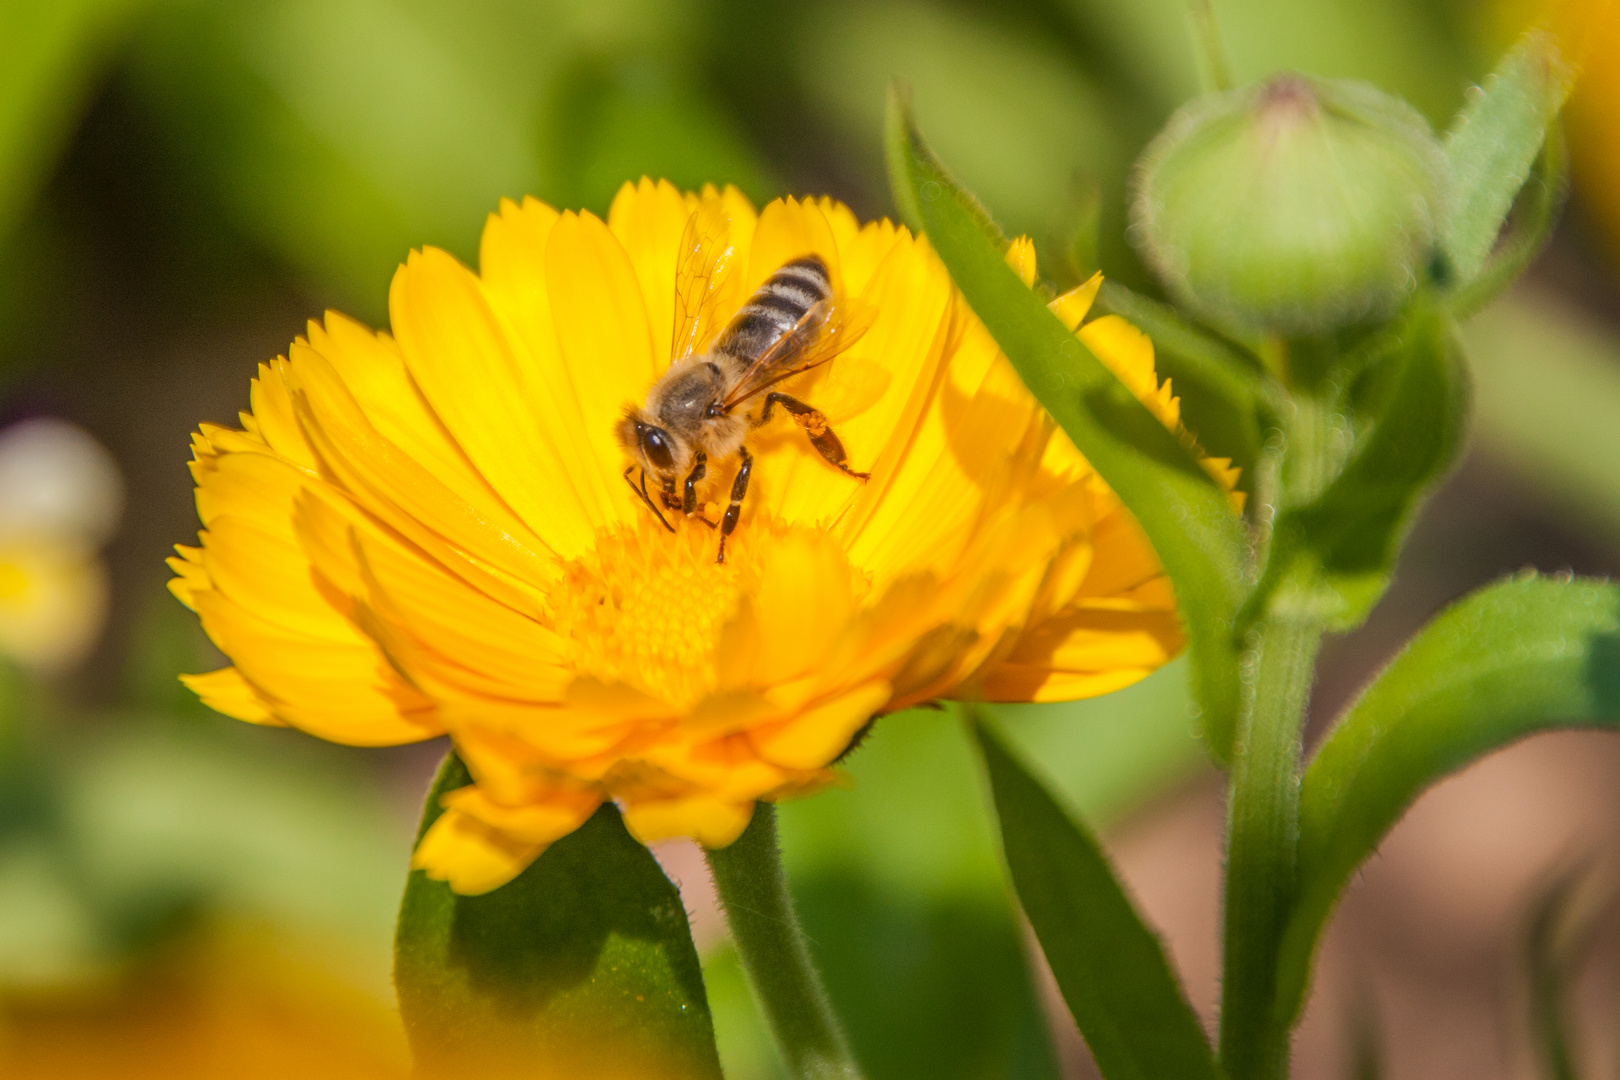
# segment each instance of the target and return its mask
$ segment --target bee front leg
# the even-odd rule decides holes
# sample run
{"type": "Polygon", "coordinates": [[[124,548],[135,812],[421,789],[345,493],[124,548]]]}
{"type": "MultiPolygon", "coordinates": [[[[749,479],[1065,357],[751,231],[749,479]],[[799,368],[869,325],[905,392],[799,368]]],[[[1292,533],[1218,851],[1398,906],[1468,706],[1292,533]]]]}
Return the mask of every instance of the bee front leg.
{"type": "Polygon", "coordinates": [[[730,503],[721,524],[721,538],[716,562],[723,563],[724,559],[726,538],[730,536],[738,524],[742,502],[747,492],[751,475],[753,459],[746,449],[740,447],[737,452],[742,461],[732,486],[730,503]]]}
{"type": "Polygon", "coordinates": [[[676,494],[676,483],[674,477],[670,475],[661,476],[662,488],[660,495],[661,500],[665,508],[673,511],[680,509],[682,505],[676,494]]]}
{"type": "Polygon", "coordinates": [[[856,471],[849,464],[847,453],[840,440],[831,428],[824,414],[811,406],[780,392],[772,392],[766,395],[765,404],[759,423],[763,424],[769,420],[773,406],[780,404],[805,432],[812,445],[824,459],[848,475],[864,481],[869,478],[870,474],[856,471]]]}
{"type": "Polygon", "coordinates": [[[685,480],[682,504],[682,513],[689,517],[694,515],[697,507],[696,484],[706,476],[706,455],[700,452],[694,455],[694,466],[685,480]]]}
{"type": "Polygon", "coordinates": [[[636,465],[628,466],[623,475],[627,483],[655,515],[665,529],[671,532],[675,531],[674,527],[666,520],[662,512],[654,502],[647,491],[645,470],[641,471],[639,488],[636,482],[630,479],[630,473],[636,470],[636,465]]]}

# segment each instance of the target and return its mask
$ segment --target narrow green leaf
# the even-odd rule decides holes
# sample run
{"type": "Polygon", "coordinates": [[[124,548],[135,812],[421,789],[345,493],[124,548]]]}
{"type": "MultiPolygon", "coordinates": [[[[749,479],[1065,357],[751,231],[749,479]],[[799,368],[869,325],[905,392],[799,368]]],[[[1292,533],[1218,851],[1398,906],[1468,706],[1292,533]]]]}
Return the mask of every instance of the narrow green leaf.
{"type": "Polygon", "coordinates": [[[980,717],[972,720],[991,784],[1007,863],[1014,884],[1067,1004],[1105,1080],[1215,1080],[1219,1073],[1204,1033],[1169,964],[1160,940],[1139,916],[1095,838],[1060,806],[1041,783],[1014,757],[980,717]]]}
{"type": "Polygon", "coordinates": [[[1209,743],[1219,758],[1228,756],[1240,698],[1237,655],[1232,629],[1241,591],[1246,535],[1225,494],[1173,432],[1166,429],[1005,264],[997,230],[982,207],[951,179],[923,142],[899,96],[891,95],[887,148],[894,197],[909,221],[928,236],[956,283],[1030,389],[1137,518],[1173,583],[1191,645],[1194,685],[1209,743]]]}
{"type": "Polygon", "coordinates": [[[1550,239],[1568,193],[1569,173],[1567,149],[1560,127],[1555,123],[1549,128],[1547,138],[1530,177],[1517,199],[1508,232],[1489,261],[1469,283],[1451,294],[1448,304],[1455,318],[1462,319],[1482,309],[1503,292],[1526,270],[1550,239]]]}
{"type": "Polygon", "coordinates": [[[1580,869],[1573,869],[1558,876],[1536,900],[1528,920],[1526,954],[1531,1039],[1545,1080],[1579,1080],[1582,1074],[1577,1065],[1577,1040],[1571,1000],[1582,957],[1591,944],[1593,926],[1589,917],[1583,921],[1576,897],[1582,883],[1580,869]]]}
{"type": "Polygon", "coordinates": [[[1281,605],[1306,612],[1335,630],[1349,630],[1360,624],[1388,586],[1401,545],[1418,506],[1455,461],[1462,445],[1470,403],[1469,375],[1452,336],[1449,317],[1421,298],[1407,315],[1406,323],[1383,363],[1397,365],[1382,410],[1343,470],[1314,501],[1283,511],[1277,522],[1267,571],[1249,603],[1252,611],[1281,605]]]}
{"type": "MultiPolygon", "coordinates": [[[[718,1080],[720,1073],[701,972],[681,898],[646,848],[629,836],[614,805],[606,804],[580,829],[554,844],[513,882],[482,896],[461,896],[417,870],[409,874],[396,935],[395,979],[402,1016],[422,1077],[582,1075],[670,1080],[718,1080]]],[[[439,816],[441,795],[471,783],[464,765],[451,753],[428,796],[422,832],[439,816]]]]}
{"type": "Polygon", "coordinates": [[[1285,937],[1280,963],[1276,1021],[1286,1029],[1303,1003],[1316,942],[1336,900],[1355,871],[1425,788],[1490,752],[1537,731],[1573,726],[1620,727],[1620,587],[1605,582],[1524,576],[1481,589],[1443,612],[1412,640],[1339,721],[1304,773],[1300,797],[1299,900],[1285,937]]]}
{"type": "Polygon", "coordinates": [[[1573,87],[1574,69],[1551,33],[1538,30],[1524,34],[1480,90],[1474,93],[1447,133],[1445,147],[1453,182],[1453,202],[1443,230],[1442,247],[1458,283],[1465,286],[1481,273],[1551,126],[1573,87]]]}
{"type": "Polygon", "coordinates": [[[1236,85],[1233,75],[1230,60],[1225,49],[1210,0],[1189,0],[1188,17],[1198,54],[1200,78],[1205,93],[1221,92],[1232,89],[1236,85]]]}

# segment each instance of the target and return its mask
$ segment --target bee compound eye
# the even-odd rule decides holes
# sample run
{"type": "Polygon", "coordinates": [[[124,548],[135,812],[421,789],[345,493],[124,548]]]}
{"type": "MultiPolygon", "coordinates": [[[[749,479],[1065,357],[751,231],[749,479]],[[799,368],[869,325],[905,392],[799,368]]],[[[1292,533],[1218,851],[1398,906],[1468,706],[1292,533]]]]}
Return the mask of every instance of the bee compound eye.
{"type": "Polygon", "coordinates": [[[672,469],[674,465],[672,449],[668,434],[660,428],[649,425],[640,425],[639,430],[641,449],[650,464],[658,469],[665,470],[672,469]]]}

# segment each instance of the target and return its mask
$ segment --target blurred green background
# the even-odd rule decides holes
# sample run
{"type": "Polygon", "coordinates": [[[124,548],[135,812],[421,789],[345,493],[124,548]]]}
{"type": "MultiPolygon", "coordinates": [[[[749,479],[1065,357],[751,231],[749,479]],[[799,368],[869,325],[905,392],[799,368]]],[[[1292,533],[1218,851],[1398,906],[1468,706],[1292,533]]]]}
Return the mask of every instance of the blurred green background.
{"type": "MultiPolygon", "coordinates": [[[[355,752],[228,721],[199,708],[173,677],[219,663],[188,614],[163,591],[168,546],[194,537],[186,435],[200,420],[232,421],[254,372],[327,306],[381,323],[390,274],[410,248],[434,243],[471,262],[485,215],[506,195],[604,211],[619,183],[648,173],[687,186],[732,181],[761,203],[780,193],[832,193],[866,217],[890,213],[879,144],[885,88],[897,76],[913,84],[919,118],[937,150],[1008,228],[1035,237],[1046,277],[1065,285],[1097,268],[1142,290],[1156,289],[1125,243],[1125,189],[1131,161],[1176,105],[1197,91],[1197,66],[1181,0],[963,0],[0,0],[0,425],[46,415],[78,423],[112,451],[129,493],[121,531],[109,548],[111,615],[89,659],[47,677],[14,670],[0,704],[0,1072],[13,1052],[15,1075],[144,1075],[122,1018],[152,978],[190,987],[186,957],[231,926],[264,943],[313,942],[320,977],[388,1010],[388,940],[420,799],[441,746],[355,752]]],[[[1001,873],[971,755],[950,713],[918,712],[885,720],[849,763],[852,785],[783,809],[789,867],[833,995],[874,1080],[1086,1075],[1051,1025],[1001,873]]],[[[1616,218],[1620,178],[1603,171],[1620,143],[1620,103],[1583,100],[1570,134],[1577,166],[1574,207],[1529,281],[1466,329],[1479,384],[1475,452],[1422,521],[1392,594],[1366,629],[1328,650],[1316,713],[1323,720],[1405,636],[1447,599],[1524,563],[1601,573],[1620,567],[1620,248],[1598,223],[1616,218]]],[[[1215,0],[1214,11],[1240,80],[1286,68],[1367,79],[1404,96],[1442,126],[1525,12],[1466,0],[1215,0]]],[[[1132,690],[1093,703],[1005,710],[1007,731],[1090,819],[1110,827],[1204,776],[1178,663],[1132,690]]],[[[777,1067],[728,946],[699,912],[723,1054],[732,1080],[774,1077],[777,1067]]],[[[670,852],[694,910],[706,903],[693,853],[670,852]]],[[[273,981],[296,949],[277,943],[262,966],[273,981]]],[[[386,1075],[398,1053],[384,1047],[370,1061],[386,1075]]]]}

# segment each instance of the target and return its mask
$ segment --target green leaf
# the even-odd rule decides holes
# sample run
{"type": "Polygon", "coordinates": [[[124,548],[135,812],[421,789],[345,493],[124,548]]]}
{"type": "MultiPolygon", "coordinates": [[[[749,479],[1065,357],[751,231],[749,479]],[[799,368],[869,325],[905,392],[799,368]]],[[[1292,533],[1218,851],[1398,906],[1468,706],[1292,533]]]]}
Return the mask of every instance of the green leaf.
{"type": "Polygon", "coordinates": [[[1458,115],[1444,140],[1452,175],[1453,201],[1442,235],[1442,248],[1459,283],[1466,286],[1481,273],[1513,205],[1545,140],[1548,131],[1572,89],[1575,71],[1551,33],[1538,30],[1526,33],[1458,115]]]}
{"type": "MultiPolygon", "coordinates": [[[[647,849],[629,836],[614,805],[605,803],[580,829],[558,841],[511,883],[482,896],[461,896],[417,870],[410,873],[396,931],[395,977],[401,1012],[422,1077],[582,1075],[682,1080],[720,1077],[707,999],[682,900],[647,849]]],[[[422,832],[439,816],[441,795],[471,783],[464,765],[451,753],[427,799],[422,832]]]]}
{"type": "Polygon", "coordinates": [[[1391,351],[1381,362],[1394,367],[1382,408],[1343,470],[1318,497],[1302,506],[1286,508],[1277,521],[1265,575],[1250,601],[1250,611],[1282,607],[1306,613],[1336,630],[1349,630],[1360,624],[1388,586],[1401,545],[1418,506],[1455,461],[1463,442],[1470,402],[1469,375],[1452,337],[1450,318],[1421,298],[1410,310],[1391,351]]]}
{"type": "Polygon", "coordinates": [[[1605,582],[1525,576],[1484,588],[1446,610],[1416,636],[1339,721],[1306,770],[1300,792],[1299,898],[1281,950],[1277,1023],[1290,1026],[1303,1002],[1316,942],[1336,900],[1355,871],[1414,800],[1430,785],[1494,750],[1538,731],[1575,726],[1620,727],[1620,587],[1605,582]]]}
{"type": "Polygon", "coordinates": [[[1015,887],[1069,1007],[1105,1080],[1214,1080],[1219,1074],[1202,1028],[1171,969],[1159,939],[1138,915],[1095,838],[1063,809],[981,719],[973,723],[991,783],[1007,863],[1015,887]]]}
{"type": "Polygon", "coordinates": [[[1453,291],[1447,301],[1455,318],[1462,319],[1482,309],[1503,292],[1526,270],[1550,239],[1559,219],[1569,188],[1569,167],[1567,149],[1560,127],[1554,123],[1548,130],[1547,138],[1530,177],[1517,198],[1508,232],[1489,261],[1467,285],[1453,291]]]}
{"type": "Polygon", "coordinates": [[[1237,655],[1232,629],[1242,587],[1246,535],[1225,494],[1173,432],[1166,429],[1005,264],[997,230],[977,201],[951,179],[923,142],[899,96],[890,95],[888,153],[893,194],[908,220],[927,235],[957,284],[1029,388],[1136,517],[1172,580],[1191,645],[1195,690],[1210,745],[1219,758],[1228,756],[1240,698],[1237,655]]]}
{"type": "Polygon", "coordinates": [[[1573,1012],[1574,983],[1580,972],[1581,961],[1591,948],[1596,911],[1582,911],[1578,895],[1584,882],[1581,867],[1563,872],[1548,885],[1532,906],[1526,938],[1527,985],[1531,1037],[1546,1080],[1580,1080],[1576,1050],[1579,1044],[1573,1012]]]}

